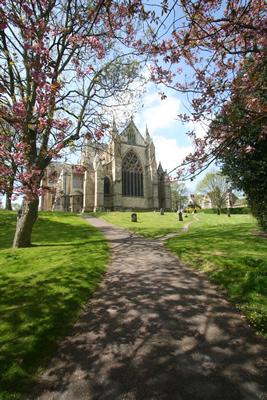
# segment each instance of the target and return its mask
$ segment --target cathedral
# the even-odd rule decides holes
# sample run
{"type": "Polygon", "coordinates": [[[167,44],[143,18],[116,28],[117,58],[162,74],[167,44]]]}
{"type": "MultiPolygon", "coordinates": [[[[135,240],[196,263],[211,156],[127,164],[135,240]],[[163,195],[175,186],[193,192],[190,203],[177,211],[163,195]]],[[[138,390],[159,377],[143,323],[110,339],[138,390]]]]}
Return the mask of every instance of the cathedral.
{"type": "Polygon", "coordinates": [[[114,122],[113,127],[112,140],[107,144],[97,146],[88,139],[83,147],[79,165],[63,163],[53,163],[47,168],[42,184],[50,189],[41,197],[41,210],[67,211],[76,212],[131,210],[157,210],[161,208],[167,210],[171,209],[171,196],[170,183],[167,176],[160,163],[157,165],[155,154],[155,147],[147,128],[144,138],[137,128],[132,118],[125,129],[119,133],[114,122]]]}

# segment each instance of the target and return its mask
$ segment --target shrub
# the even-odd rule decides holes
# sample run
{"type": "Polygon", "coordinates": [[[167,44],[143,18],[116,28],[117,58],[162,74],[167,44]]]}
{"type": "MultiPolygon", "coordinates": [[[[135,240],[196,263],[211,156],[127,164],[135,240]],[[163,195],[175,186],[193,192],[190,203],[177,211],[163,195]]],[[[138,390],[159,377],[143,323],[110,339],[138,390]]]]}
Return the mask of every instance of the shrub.
{"type": "MultiPolygon", "coordinates": [[[[251,213],[250,209],[247,207],[234,207],[236,208],[231,208],[230,211],[231,214],[247,214],[251,213]]],[[[212,208],[210,209],[203,209],[203,212],[206,214],[217,214],[217,210],[216,208],[212,208]]],[[[219,211],[223,214],[227,214],[228,213],[228,209],[227,208],[223,208],[219,211]]]]}

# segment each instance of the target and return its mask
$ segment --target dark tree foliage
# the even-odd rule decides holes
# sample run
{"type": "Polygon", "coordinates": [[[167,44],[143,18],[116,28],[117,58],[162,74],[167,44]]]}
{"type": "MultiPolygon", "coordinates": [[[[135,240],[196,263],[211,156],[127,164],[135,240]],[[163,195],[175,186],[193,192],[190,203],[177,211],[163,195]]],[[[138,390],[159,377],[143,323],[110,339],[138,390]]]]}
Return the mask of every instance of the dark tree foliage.
{"type": "Polygon", "coordinates": [[[229,176],[237,188],[243,190],[247,197],[248,203],[251,208],[253,214],[257,219],[261,227],[265,231],[267,231],[267,139],[259,141],[255,138],[252,126],[244,127],[244,131],[247,133],[235,144],[236,153],[227,152],[220,157],[223,164],[223,173],[229,176]],[[238,153],[239,149],[243,144],[256,148],[254,150],[245,154],[242,153],[238,153]]]}
{"type": "Polygon", "coordinates": [[[253,214],[257,219],[261,228],[267,232],[267,138],[266,134],[267,118],[266,114],[258,114],[258,118],[255,118],[257,107],[257,102],[266,103],[266,94],[264,88],[266,85],[267,67],[263,66],[252,79],[257,79],[257,82],[261,81],[262,85],[248,94],[239,94],[232,98],[224,112],[218,116],[211,126],[210,132],[214,134],[216,140],[216,133],[219,129],[233,132],[233,140],[223,148],[218,158],[222,164],[223,173],[229,176],[231,180],[237,188],[244,191],[246,195],[253,214]],[[255,107],[247,107],[246,99],[247,95],[254,98],[255,107]]]}

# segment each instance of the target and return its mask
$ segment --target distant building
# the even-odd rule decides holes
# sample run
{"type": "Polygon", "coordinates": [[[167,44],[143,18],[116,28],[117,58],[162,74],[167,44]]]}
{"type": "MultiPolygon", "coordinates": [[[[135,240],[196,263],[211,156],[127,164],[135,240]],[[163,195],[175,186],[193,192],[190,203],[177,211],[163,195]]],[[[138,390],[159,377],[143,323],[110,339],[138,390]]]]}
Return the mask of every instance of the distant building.
{"type": "Polygon", "coordinates": [[[187,207],[196,208],[201,208],[201,207],[198,203],[195,195],[194,194],[190,194],[188,198],[188,202],[187,207]]]}
{"type": "Polygon", "coordinates": [[[171,208],[171,196],[170,183],[160,163],[157,165],[155,154],[155,147],[147,129],[144,139],[131,118],[126,128],[119,134],[114,122],[113,126],[113,138],[109,144],[96,147],[89,139],[82,149],[80,165],[75,165],[64,163],[52,163],[47,169],[42,184],[50,188],[41,198],[41,210],[56,210],[78,212],[84,211],[136,209],[151,210],[163,208],[167,210],[171,208]]]}
{"type": "MultiPolygon", "coordinates": [[[[238,198],[231,190],[229,190],[225,193],[224,198],[225,196],[225,203],[224,207],[229,208],[237,206],[235,204],[238,198]]],[[[201,208],[206,209],[217,208],[216,204],[213,204],[209,194],[204,194],[200,202],[201,208]]]]}
{"type": "Polygon", "coordinates": [[[201,204],[200,204],[202,209],[210,209],[214,206],[212,206],[212,202],[208,194],[207,194],[203,195],[203,196],[201,200],[201,204]]]}

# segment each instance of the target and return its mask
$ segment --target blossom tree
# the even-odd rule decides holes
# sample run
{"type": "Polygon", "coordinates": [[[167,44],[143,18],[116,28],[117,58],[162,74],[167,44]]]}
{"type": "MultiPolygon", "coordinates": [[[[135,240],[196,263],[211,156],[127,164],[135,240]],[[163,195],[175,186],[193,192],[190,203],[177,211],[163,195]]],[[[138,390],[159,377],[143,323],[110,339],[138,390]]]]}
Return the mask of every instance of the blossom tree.
{"type": "Polygon", "coordinates": [[[230,129],[218,131],[216,141],[210,136],[208,129],[210,122],[221,112],[228,107],[229,101],[233,96],[245,94],[246,99],[247,115],[254,120],[263,119],[265,114],[265,107],[263,98],[256,95],[257,91],[262,89],[262,79],[259,79],[259,72],[266,63],[266,56],[264,44],[267,32],[266,25],[266,8],[263,0],[227,0],[223,2],[219,0],[182,0],[171,2],[165,1],[163,6],[169,9],[168,18],[163,15],[154,34],[154,40],[150,43],[138,43],[144,52],[149,52],[154,58],[154,63],[152,67],[152,77],[155,82],[164,84],[179,92],[186,93],[190,106],[190,114],[180,114],[181,121],[195,124],[204,123],[207,128],[207,134],[203,137],[199,138],[194,130],[189,132],[195,145],[195,152],[191,154],[185,159],[183,166],[188,166],[186,177],[193,177],[215,160],[225,146],[234,141],[234,136],[238,135],[236,127],[238,122],[234,121],[235,131],[230,129]],[[253,63],[248,61],[253,59],[253,63]]]}
{"type": "Polygon", "coordinates": [[[0,0],[0,118],[1,126],[8,126],[10,131],[0,129],[0,158],[6,161],[1,164],[0,175],[1,192],[7,193],[10,180],[16,183],[15,194],[20,194],[24,197],[21,216],[18,220],[13,247],[25,247],[30,245],[32,228],[38,213],[39,196],[42,192],[41,182],[45,169],[51,161],[58,158],[63,150],[83,137],[100,139],[108,128],[103,108],[122,103],[124,94],[139,72],[139,66],[131,56],[130,44],[138,28],[148,17],[140,1],[132,3],[122,1],[44,0],[0,0]]]}
{"type": "MultiPolygon", "coordinates": [[[[218,157],[223,172],[229,176],[235,187],[245,192],[253,215],[256,217],[262,230],[267,231],[267,144],[266,129],[267,117],[263,111],[259,114],[258,105],[266,103],[266,75],[267,70],[265,65],[255,71],[255,69],[246,70],[247,75],[253,72],[253,76],[249,78],[255,81],[255,85],[246,93],[238,93],[228,102],[226,107],[216,117],[212,122],[209,131],[210,138],[217,142],[218,131],[220,136],[224,132],[229,139],[225,141],[224,147],[221,147],[218,157]],[[253,103],[249,102],[253,97],[253,103]]],[[[248,63],[255,63],[252,59],[248,63]]]]}
{"type": "Polygon", "coordinates": [[[222,162],[226,173],[230,175],[236,186],[247,194],[252,210],[259,221],[262,228],[266,230],[266,203],[264,185],[267,169],[266,148],[267,144],[266,113],[266,40],[267,33],[266,22],[266,6],[264,0],[227,0],[223,2],[219,0],[182,0],[171,3],[167,1],[163,3],[170,11],[167,19],[163,18],[154,33],[154,43],[143,45],[144,51],[150,52],[154,57],[152,75],[155,82],[159,82],[180,92],[186,93],[191,113],[180,115],[181,120],[195,125],[206,124],[206,135],[199,137],[196,130],[189,132],[195,146],[195,151],[187,156],[182,164],[177,166],[178,176],[184,179],[192,179],[215,161],[222,162]]]}
{"type": "MultiPolygon", "coordinates": [[[[0,120],[11,128],[10,132],[16,132],[16,142],[0,133],[1,144],[5,140],[8,144],[0,149],[0,158],[6,158],[5,153],[9,147],[8,159],[15,159],[18,167],[13,171],[16,190],[24,196],[22,214],[17,224],[14,247],[30,246],[32,228],[38,212],[38,197],[42,191],[41,182],[45,169],[52,160],[60,156],[63,150],[84,137],[102,138],[108,128],[103,107],[121,103],[126,89],[138,74],[138,63],[132,59],[138,57],[149,59],[152,79],[187,95],[191,105],[191,117],[182,114],[183,121],[191,120],[195,123],[211,120],[227,106],[227,102],[238,92],[247,93],[247,108],[253,111],[253,118],[262,118],[263,102],[254,99],[251,87],[259,84],[254,73],[245,74],[246,68],[257,71],[264,62],[264,39],[266,35],[266,18],[263,0],[178,0],[172,1],[164,0],[160,2],[146,5],[140,0],[94,0],[89,2],[82,0],[0,0],[0,120]],[[248,58],[253,58],[254,64],[247,64],[248,58]]],[[[203,138],[197,137],[195,133],[191,133],[196,146],[196,152],[188,156],[183,165],[189,165],[189,176],[192,177],[217,157],[221,149],[234,138],[230,130],[218,133],[216,140],[208,134],[203,138]]],[[[2,177],[10,171],[9,164],[4,163],[0,171],[1,187],[7,182],[2,177]]],[[[166,94],[160,93],[163,100],[166,94]]]]}

